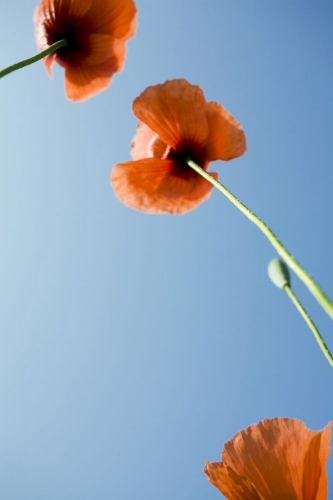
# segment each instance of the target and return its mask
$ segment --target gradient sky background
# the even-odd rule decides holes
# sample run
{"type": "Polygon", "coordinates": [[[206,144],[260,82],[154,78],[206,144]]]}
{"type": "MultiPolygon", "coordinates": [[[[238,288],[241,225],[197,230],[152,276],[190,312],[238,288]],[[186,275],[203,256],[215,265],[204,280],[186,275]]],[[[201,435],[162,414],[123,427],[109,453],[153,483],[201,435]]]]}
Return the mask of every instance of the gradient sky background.
{"type": "MultiPolygon", "coordinates": [[[[224,443],[240,430],[267,417],[284,416],[302,419],[310,429],[321,429],[333,418],[332,371],[309,330],[286,296],[268,280],[266,267],[276,253],[264,236],[217,191],[194,211],[182,216],[150,216],[127,208],[116,197],[108,182],[112,165],[130,159],[130,145],[138,122],[131,112],[131,101],[148,86],[181,76],[202,87],[208,100],[220,101],[243,125],[248,139],[248,153],[236,160],[212,165],[223,183],[266,222],[332,298],[333,294],[332,268],[333,102],[333,7],[331,1],[281,0],[277,2],[218,0],[137,0],[139,26],[136,36],[129,41],[127,64],[104,93],[76,105],[65,98],[62,68],[55,67],[53,82],[49,79],[41,62],[1,79],[0,248],[0,496],[5,500],[171,500],[217,500],[223,496],[208,482],[202,470],[207,460],[218,461],[224,443]]],[[[36,53],[32,20],[36,0],[0,0],[1,68],[36,53]]],[[[298,279],[293,277],[294,288],[333,350],[333,323],[298,279]]],[[[329,489],[333,491],[333,459],[328,462],[329,489]]]]}

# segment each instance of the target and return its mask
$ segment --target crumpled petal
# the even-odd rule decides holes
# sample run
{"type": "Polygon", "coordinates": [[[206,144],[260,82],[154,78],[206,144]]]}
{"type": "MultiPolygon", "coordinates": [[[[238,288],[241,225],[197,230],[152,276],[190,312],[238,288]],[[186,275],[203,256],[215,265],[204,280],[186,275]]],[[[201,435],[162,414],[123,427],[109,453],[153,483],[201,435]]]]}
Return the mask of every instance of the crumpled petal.
{"type": "Polygon", "coordinates": [[[246,137],[242,128],[238,121],[220,104],[216,102],[208,102],[207,117],[209,128],[209,133],[206,142],[207,161],[222,160],[227,161],[243,155],[246,150],[246,137]]]}
{"type": "MultiPolygon", "coordinates": [[[[174,168],[174,162],[167,160],[161,160],[154,158],[150,158],[142,160],[132,161],[115,165],[111,174],[111,182],[116,194],[122,202],[131,207],[149,213],[166,213],[179,214],[184,213],[194,208],[203,201],[209,197],[212,187],[210,183],[194,172],[189,181],[171,174],[174,168]]],[[[218,175],[215,173],[210,173],[216,180],[218,175]]]]}
{"type": "Polygon", "coordinates": [[[66,94],[69,99],[73,101],[81,101],[107,88],[110,82],[111,77],[109,72],[104,72],[103,65],[96,65],[94,66],[83,66],[79,68],[72,68],[67,66],[65,70],[65,84],[66,94]]]}
{"type": "Polygon", "coordinates": [[[226,443],[222,452],[222,461],[218,463],[207,463],[204,469],[210,481],[230,500],[284,500],[327,500],[327,485],[326,462],[330,451],[331,421],[322,431],[310,431],[301,420],[285,418],[266,419],[251,426],[235,435],[231,440],[226,443]]]}
{"type": "Polygon", "coordinates": [[[230,500],[262,500],[252,482],[247,478],[238,473],[230,467],[226,466],[224,463],[220,462],[215,463],[207,462],[204,471],[208,476],[209,481],[222,492],[225,497],[230,500]]]}
{"type": "MultiPolygon", "coordinates": [[[[78,17],[81,17],[86,14],[91,7],[94,2],[94,0],[63,0],[59,3],[64,5],[69,9],[69,13],[78,17]]],[[[57,0],[53,0],[52,3],[54,4],[58,4],[57,0]]]]}
{"type": "Polygon", "coordinates": [[[101,33],[112,33],[115,39],[125,39],[127,40],[134,35],[137,27],[136,14],[136,9],[134,1],[122,0],[92,0],[90,8],[87,15],[91,20],[94,31],[101,33]]]}
{"type": "Polygon", "coordinates": [[[133,101],[133,113],[142,121],[156,133],[158,134],[163,142],[176,149],[180,140],[189,139],[197,143],[202,144],[206,139],[209,130],[206,115],[207,103],[201,89],[195,85],[191,85],[184,79],[173,79],[157,85],[148,87],[133,101]]]}

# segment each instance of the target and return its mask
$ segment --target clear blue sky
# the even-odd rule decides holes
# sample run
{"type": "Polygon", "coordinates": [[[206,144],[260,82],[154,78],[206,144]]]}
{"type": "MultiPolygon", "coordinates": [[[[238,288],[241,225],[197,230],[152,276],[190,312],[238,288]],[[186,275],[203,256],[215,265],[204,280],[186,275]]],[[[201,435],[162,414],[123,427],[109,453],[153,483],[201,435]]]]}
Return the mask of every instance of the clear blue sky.
{"type": "MultiPolygon", "coordinates": [[[[207,460],[218,461],[223,444],[241,429],[264,418],[284,416],[301,418],[311,429],[321,429],[333,416],[333,372],[305,324],[285,295],[267,279],[267,263],[277,255],[263,235],[218,192],[195,210],[183,216],[149,216],[121,205],[108,182],[112,165],[130,159],[130,145],[138,122],[131,112],[131,102],[146,86],[181,77],[201,86],[208,100],[218,100],[242,123],[248,138],[248,153],[235,161],[213,165],[223,183],[271,226],[283,242],[332,297],[333,213],[333,97],[333,7],[331,1],[281,0],[277,2],[218,0],[138,0],[139,24],[137,35],[128,43],[128,56],[124,71],[116,75],[109,89],[84,103],[74,104],[65,98],[62,68],[55,68],[55,79],[50,81],[41,62],[8,76],[0,81],[0,239],[0,496],[5,500],[203,500],[223,498],[201,472],[207,460]]],[[[32,17],[36,0],[0,0],[1,68],[35,53],[32,17]]],[[[333,350],[333,323],[295,276],[293,286],[333,350]]],[[[328,462],[330,488],[333,492],[333,460],[328,462]]]]}

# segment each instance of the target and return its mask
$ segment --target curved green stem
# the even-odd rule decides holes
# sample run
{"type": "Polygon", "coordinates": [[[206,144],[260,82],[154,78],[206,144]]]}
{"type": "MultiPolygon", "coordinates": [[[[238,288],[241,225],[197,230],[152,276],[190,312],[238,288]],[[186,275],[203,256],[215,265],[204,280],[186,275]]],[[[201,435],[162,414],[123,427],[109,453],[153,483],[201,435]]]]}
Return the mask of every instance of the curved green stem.
{"type": "Polygon", "coordinates": [[[67,39],[62,39],[36,55],[7,67],[0,71],[0,78],[12,72],[36,62],[53,52],[60,48],[68,45],[67,39]]]}
{"type": "Polygon", "coordinates": [[[186,158],[186,163],[189,166],[212,184],[221,192],[247,217],[261,230],[271,243],[278,253],[306,286],[331,318],[333,318],[333,303],[312,277],[307,272],[286,249],[273,232],[261,219],[250,210],[238,199],[223,185],[189,158],[186,158]]]}
{"type": "Polygon", "coordinates": [[[315,337],[320,348],[324,354],[331,366],[333,367],[333,357],[325,343],[320,333],[307,312],[291,288],[287,283],[283,288],[305,321],[313,333],[315,337]]]}

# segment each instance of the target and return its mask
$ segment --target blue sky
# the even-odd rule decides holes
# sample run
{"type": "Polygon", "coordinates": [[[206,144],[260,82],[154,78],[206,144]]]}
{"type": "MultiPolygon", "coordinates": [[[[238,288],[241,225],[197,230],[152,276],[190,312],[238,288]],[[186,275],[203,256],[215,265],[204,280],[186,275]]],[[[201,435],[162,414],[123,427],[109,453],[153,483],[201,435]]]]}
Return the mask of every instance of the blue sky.
{"type": "MultiPolygon", "coordinates": [[[[277,416],[300,418],[312,429],[322,429],[333,416],[332,388],[333,372],[308,329],[283,292],[274,287],[267,277],[267,263],[277,254],[259,231],[218,192],[195,210],[183,216],[151,216],[130,209],[119,202],[108,182],[112,165],[130,159],[130,145],[138,122],[131,112],[131,102],[148,86],[181,76],[202,87],[208,100],[218,100],[243,124],[249,147],[245,156],[227,163],[217,162],[211,167],[230,190],[270,225],[291,252],[332,297],[333,82],[333,8],[330,1],[235,2],[230,0],[137,1],[139,24],[137,35],[129,41],[127,63],[104,93],[76,105],[65,98],[62,68],[54,68],[55,79],[50,81],[41,62],[1,79],[0,249],[0,401],[0,492],[5,500],[94,500],[217,499],[222,497],[201,472],[207,460],[218,461],[223,444],[242,428],[262,419],[277,416]]],[[[34,0],[0,2],[1,67],[36,53],[32,20],[34,0]]],[[[332,322],[294,275],[292,285],[333,351],[332,322]]],[[[327,463],[331,491],[333,487],[333,460],[327,463]]]]}

